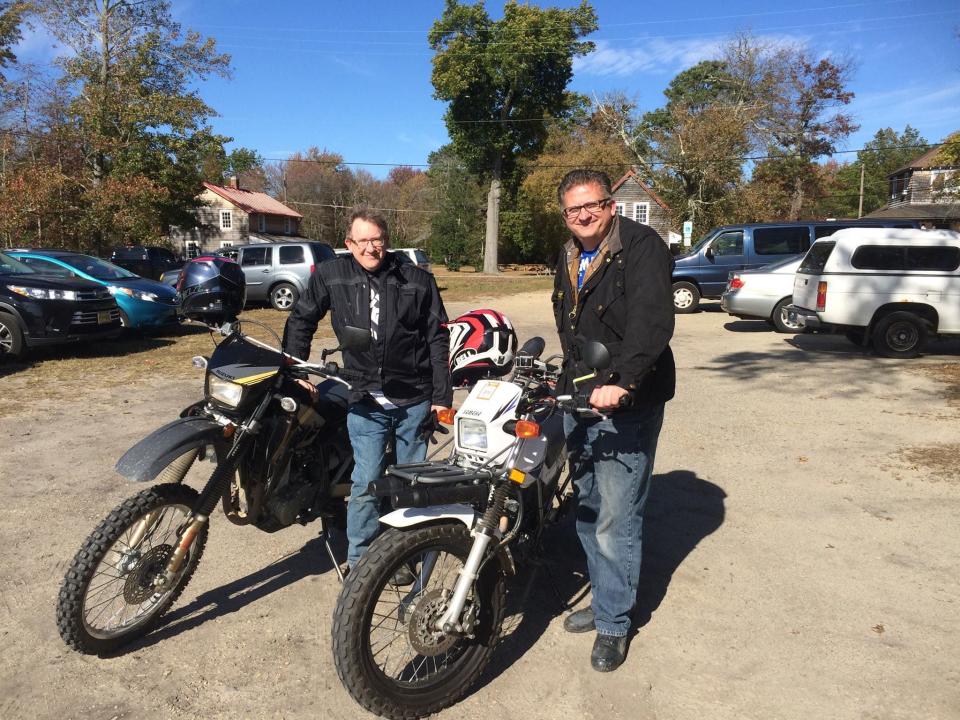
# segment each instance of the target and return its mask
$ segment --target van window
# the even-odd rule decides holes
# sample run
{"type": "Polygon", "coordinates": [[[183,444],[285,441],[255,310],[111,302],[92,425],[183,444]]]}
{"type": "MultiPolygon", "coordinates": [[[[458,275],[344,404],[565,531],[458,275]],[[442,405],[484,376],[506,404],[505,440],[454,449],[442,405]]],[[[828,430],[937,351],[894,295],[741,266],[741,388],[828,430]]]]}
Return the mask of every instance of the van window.
{"type": "Polygon", "coordinates": [[[735,231],[733,232],[724,232],[718,236],[712,245],[712,250],[716,256],[734,256],[743,254],[743,231],[735,231]]]}
{"type": "Polygon", "coordinates": [[[322,243],[311,243],[310,246],[316,264],[335,257],[336,255],[331,247],[322,243]]]}
{"type": "Polygon", "coordinates": [[[810,245],[808,226],[802,226],[767,228],[757,228],[753,230],[754,252],[758,255],[771,255],[798,254],[808,249],[810,245]]]}
{"type": "Polygon", "coordinates": [[[279,246],[279,261],[281,265],[286,264],[302,264],[305,262],[304,257],[304,250],[302,246],[296,245],[292,246],[279,246]]]}
{"type": "Polygon", "coordinates": [[[956,271],[960,265],[960,247],[914,246],[909,246],[906,250],[906,266],[908,270],[939,271],[956,271]]]}
{"type": "Polygon", "coordinates": [[[430,260],[428,256],[421,250],[415,250],[415,256],[418,264],[429,264],[430,260]]]}
{"type": "Polygon", "coordinates": [[[241,266],[266,265],[272,264],[272,248],[266,247],[245,247],[242,252],[241,266]]]}
{"type": "Polygon", "coordinates": [[[820,241],[814,243],[804,258],[799,267],[797,272],[815,274],[821,272],[824,268],[828,259],[836,244],[836,241],[820,241]]]}
{"type": "Polygon", "coordinates": [[[875,246],[865,245],[858,248],[851,259],[851,263],[855,268],[872,270],[923,271],[955,271],[960,265],[960,248],[954,247],[922,246],[875,246]]]}

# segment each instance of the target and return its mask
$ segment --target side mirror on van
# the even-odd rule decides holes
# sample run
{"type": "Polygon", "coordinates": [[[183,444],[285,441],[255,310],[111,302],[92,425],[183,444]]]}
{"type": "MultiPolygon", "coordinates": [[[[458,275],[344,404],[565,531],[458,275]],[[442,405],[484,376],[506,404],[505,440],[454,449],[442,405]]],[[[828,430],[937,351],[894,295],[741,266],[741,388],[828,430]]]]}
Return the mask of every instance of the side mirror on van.
{"type": "Polygon", "coordinates": [[[714,259],[714,251],[712,245],[708,245],[704,252],[704,255],[708,260],[713,261],[714,259]]]}

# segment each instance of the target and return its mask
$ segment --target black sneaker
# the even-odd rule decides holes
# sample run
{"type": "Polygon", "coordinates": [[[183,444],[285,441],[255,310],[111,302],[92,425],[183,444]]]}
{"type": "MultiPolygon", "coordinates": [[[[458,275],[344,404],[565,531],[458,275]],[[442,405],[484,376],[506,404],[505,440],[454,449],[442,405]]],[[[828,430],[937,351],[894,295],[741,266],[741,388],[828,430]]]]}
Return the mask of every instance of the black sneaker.
{"type": "Polygon", "coordinates": [[[564,619],[563,626],[567,632],[576,633],[582,633],[595,630],[595,617],[592,608],[588,607],[574,612],[569,615],[564,619]]]}
{"type": "Polygon", "coordinates": [[[616,670],[623,662],[626,656],[628,641],[626,636],[618,636],[606,635],[598,633],[594,643],[591,655],[591,664],[594,670],[601,672],[610,672],[616,670]]]}

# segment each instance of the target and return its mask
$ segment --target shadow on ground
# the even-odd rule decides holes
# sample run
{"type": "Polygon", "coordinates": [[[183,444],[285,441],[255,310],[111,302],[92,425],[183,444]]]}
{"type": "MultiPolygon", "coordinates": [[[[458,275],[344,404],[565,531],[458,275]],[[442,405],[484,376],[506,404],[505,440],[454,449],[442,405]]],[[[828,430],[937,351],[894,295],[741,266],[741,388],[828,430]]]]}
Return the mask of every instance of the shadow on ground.
{"type": "MultiPolygon", "coordinates": [[[[673,575],[700,541],[718,529],[724,521],[726,493],[719,486],[697,477],[694,473],[682,470],[654,476],[645,516],[643,543],[643,559],[635,618],[635,630],[648,624],[666,596],[673,575]]],[[[572,513],[545,534],[546,558],[537,566],[521,565],[508,591],[507,619],[504,626],[504,637],[485,672],[470,694],[485,686],[509,668],[534,646],[556,616],[578,605],[586,606],[590,588],[584,555],[577,540],[572,513]]],[[[592,642],[592,635],[584,641],[583,660],[586,669],[592,642]]]]}
{"type": "MultiPolygon", "coordinates": [[[[238,611],[255,601],[310,576],[328,574],[329,582],[338,582],[321,538],[317,537],[307,542],[300,550],[265,567],[227,584],[202,593],[185,606],[173,609],[164,616],[160,627],[143,638],[123,647],[111,656],[128,654],[178,636],[207,622],[238,611]]],[[[340,532],[331,532],[331,545],[336,556],[341,560],[346,557],[345,537],[340,532]]],[[[204,564],[202,560],[198,569],[204,564]]]]}

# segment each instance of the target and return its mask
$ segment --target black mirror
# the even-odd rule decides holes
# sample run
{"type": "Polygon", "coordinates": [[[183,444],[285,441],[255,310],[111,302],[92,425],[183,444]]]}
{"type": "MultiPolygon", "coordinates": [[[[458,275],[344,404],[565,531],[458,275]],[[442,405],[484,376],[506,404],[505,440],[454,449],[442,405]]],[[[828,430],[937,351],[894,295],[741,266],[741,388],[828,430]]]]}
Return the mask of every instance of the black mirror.
{"type": "Polygon", "coordinates": [[[340,343],[339,350],[362,350],[368,348],[371,343],[371,335],[369,330],[352,326],[346,326],[339,334],[340,343]]]}
{"type": "Polygon", "coordinates": [[[714,258],[714,251],[712,246],[709,246],[705,249],[704,254],[707,259],[712,261],[714,258]]]}
{"type": "Polygon", "coordinates": [[[520,349],[517,354],[539,359],[545,348],[545,342],[543,338],[536,336],[527,340],[520,349]]]}
{"type": "Polygon", "coordinates": [[[596,370],[606,369],[611,364],[611,356],[609,351],[606,346],[599,342],[591,341],[586,344],[583,353],[583,359],[589,368],[596,370]]]}

